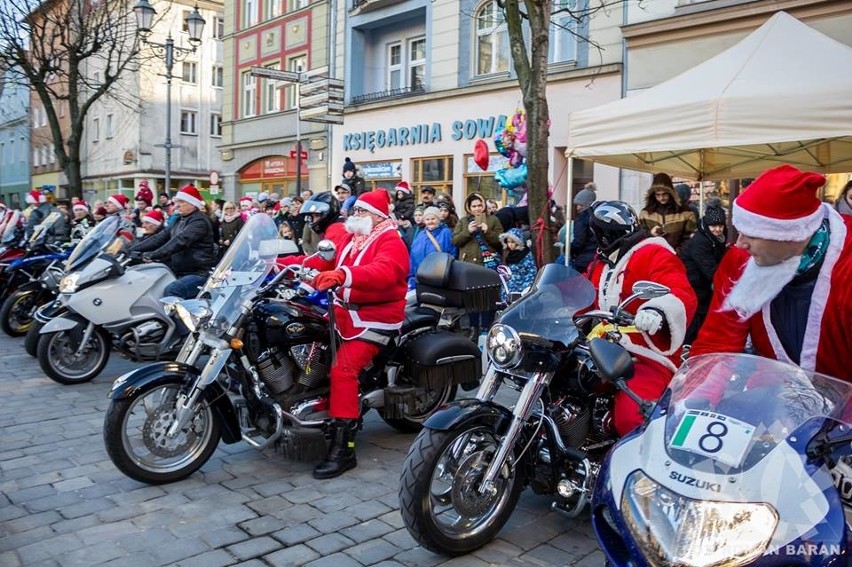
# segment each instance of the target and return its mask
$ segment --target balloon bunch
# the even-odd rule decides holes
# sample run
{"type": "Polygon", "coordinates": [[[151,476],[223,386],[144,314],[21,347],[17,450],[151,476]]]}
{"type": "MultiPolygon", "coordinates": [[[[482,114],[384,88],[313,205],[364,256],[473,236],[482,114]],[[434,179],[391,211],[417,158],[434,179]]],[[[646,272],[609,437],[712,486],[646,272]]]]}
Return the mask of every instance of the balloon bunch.
{"type": "Polygon", "coordinates": [[[495,179],[500,186],[506,189],[522,192],[526,191],[525,185],[528,173],[526,161],[527,145],[525,111],[518,109],[514,114],[502,132],[497,133],[494,137],[494,143],[498,152],[509,160],[507,166],[495,172],[495,179]]]}

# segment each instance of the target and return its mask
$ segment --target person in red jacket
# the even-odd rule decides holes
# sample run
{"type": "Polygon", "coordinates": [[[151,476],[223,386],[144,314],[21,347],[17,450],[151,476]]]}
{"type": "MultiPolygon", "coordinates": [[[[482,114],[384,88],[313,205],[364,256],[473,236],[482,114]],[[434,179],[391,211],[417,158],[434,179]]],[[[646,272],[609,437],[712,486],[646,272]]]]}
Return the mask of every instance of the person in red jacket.
{"type": "Polygon", "coordinates": [[[817,191],[827,182],[821,174],[800,171],[787,164],[765,171],[734,200],[732,221],[739,234],[736,246],[725,255],[714,277],[714,291],[707,318],[690,351],[690,356],[716,352],[743,352],[749,335],[757,355],[796,364],[805,370],[819,372],[852,382],[852,218],[843,216],[817,198],[817,191]]]}
{"type": "Polygon", "coordinates": [[[390,218],[388,193],[382,189],[360,194],[344,224],[345,232],[334,240],[337,247],[335,259],[327,264],[316,258],[310,262],[324,270],[313,279],[312,286],[319,290],[334,289],[333,306],[337,332],[341,340],[330,374],[330,404],[329,413],[332,418],[332,440],[326,459],[314,469],[314,478],[334,478],[357,465],[354,440],[361,414],[358,375],[372,361],[379,351],[401,327],[403,322],[409,265],[408,251],[398,232],[395,220],[390,218]]]}
{"type": "MultiPolygon", "coordinates": [[[[671,246],[661,237],[649,237],[639,224],[638,216],[630,206],[620,201],[600,201],[592,205],[590,226],[598,245],[598,253],[589,266],[587,274],[598,291],[596,308],[609,310],[631,295],[633,286],[637,281],[646,280],[668,286],[670,294],[648,300],[637,299],[626,306],[626,310],[636,314],[634,323],[637,333],[624,332],[620,343],[635,357],[634,376],[628,383],[631,390],[644,400],[656,400],[661,396],[678,366],[685,333],[697,307],[697,298],[688,280],[685,268],[671,246]]],[[[637,404],[623,392],[618,392],[615,399],[614,424],[617,433],[623,436],[644,421],[637,404]]]]}

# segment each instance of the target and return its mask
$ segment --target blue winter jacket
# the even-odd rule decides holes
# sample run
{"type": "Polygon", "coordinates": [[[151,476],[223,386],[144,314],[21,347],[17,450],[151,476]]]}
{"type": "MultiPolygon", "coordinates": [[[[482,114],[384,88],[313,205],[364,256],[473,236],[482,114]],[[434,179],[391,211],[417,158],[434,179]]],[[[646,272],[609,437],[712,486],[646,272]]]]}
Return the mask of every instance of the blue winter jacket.
{"type": "MultiPolygon", "coordinates": [[[[408,286],[409,290],[415,288],[415,275],[420,264],[427,255],[438,251],[427,234],[427,229],[424,228],[418,231],[411,245],[410,254],[410,269],[408,281],[408,286]]],[[[452,231],[447,227],[443,225],[430,232],[440,246],[440,252],[448,253],[457,259],[458,255],[458,250],[452,242],[452,231]]]]}

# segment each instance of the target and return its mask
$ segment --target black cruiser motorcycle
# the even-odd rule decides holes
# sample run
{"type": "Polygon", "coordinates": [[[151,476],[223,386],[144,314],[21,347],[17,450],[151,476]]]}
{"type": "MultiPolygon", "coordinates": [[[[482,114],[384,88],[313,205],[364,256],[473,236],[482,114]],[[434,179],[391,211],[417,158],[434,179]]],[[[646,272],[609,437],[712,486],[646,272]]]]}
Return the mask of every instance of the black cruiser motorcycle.
{"type": "Polygon", "coordinates": [[[631,355],[617,343],[622,333],[631,332],[632,316],[623,309],[637,298],[647,299],[668,293],[668,289],[652,282],[638,282],[629,298],[612,311],[583,311],[593,303],[596,293],[590,281],[566,266],[549,263],[539,272],[530,293],[508,307],[486,337],[486,350],[491,363],[475,398],[453,402],[431,415],[409,449],[400,480],[400,505],[403,521],[414,539],[429,550],[448,555],[467,554],[491,541],[509,518],[525,485],[536,493],[554,496],[553,508],[574,517],[589,503],[602,459],[617,439],[612,424],[612,408],[616,388],[630,394],[647,414],[653,405],[642,401],[626,387],[625,380],[633,375],[631,355]],[[503,406],[494,399],[502,384],[520,393],[513,407],[503,406]],[[579,331],[598,321],[588,333],[579,331]]]}
{"type": "MultiPolygon", "coordinates": [[[[210,277],[197,300],[172,301],[170,308],[191,332],[176,360],[148,365],[118,378],[109,393],[110,403],[104,422],[105,446],[112,461],[126,476],[151,484],[173,482],[189,476],[208,460],[221,440],[229,444],[244,441],[257,449],[276,448],[295,460],[316,460],[325,455],[328,424],[328,376],[335,349],[327,309],[310,300],[310,290],[301,283],[314,275],[301,266],[290,266],[266,282],[278,255],[296,252],[290,241],[278,240],[274,223],[265,214],[251,217],[210,277]]],[[[481,354],[477,346],[457,332],[442,326],[449,311],[492,308],[499,298],[500,276],[486,268],[454,261],[447,255],[438,255],[419,269],[424,284],[417,286],[421,304],[407,311],[403,328],[397,336],[385,336],[386,346],[360,377],[362,410],[376,409],[384,421],[401,431],[416,431],[436,408],[453,399],[458,385],[475,388],[481,373],[481,354]]],[[[328,260],[335,256],[331,241],[322,241],[317,254],[328,260]]]]}

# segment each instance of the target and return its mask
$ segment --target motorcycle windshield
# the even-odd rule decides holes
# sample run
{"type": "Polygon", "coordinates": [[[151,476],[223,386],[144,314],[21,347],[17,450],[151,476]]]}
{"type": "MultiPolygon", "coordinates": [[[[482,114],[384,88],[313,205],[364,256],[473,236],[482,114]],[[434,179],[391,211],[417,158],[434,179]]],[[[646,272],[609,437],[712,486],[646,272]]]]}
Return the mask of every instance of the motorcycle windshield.
{"type": "Polygon", "coordinates": [[[7,219],[2,236],[2,244],[7,246],[15,244],[18,225],[22,214],[18,211],[14,211],[7,219]]]}
{"type": "Polygon", "coordinates": [[[113,241],[121,223],[119,216],[109,216],[90,230],[74,248],[67,262],[67,271],[73,271],[81,266],[97,255],[100,251],[105,249],[113,241]]]}
{"type": "Polygon", "coordinates": [[[557,264],[547,264],[538,273],[530,292],[504,311],[499,322],[514,329],[522,339],[538,337],[557,342],[568,344],[576,340],[579,334],[572,318],[577,312],[590,306],[595,301],[596,291],[590,281],[568,266],[557,264]]]}
{"type": "Polygon", "coordinates": [[[668,453],[679,464],[721,474],[734,474],[747,470],[758,463],[806,422],[817,418],[817,427],[829,419],[849,424],[852,420],[852,384],[824,375],[807,371],[783,362],[745,354],[721,353],[698,356],[690,359],[680,368],[671,381],[665,440],[668,453]]]}
{"type": "Polygon", "coordinates": [[[227,330],[239,315],[243,301],[250,298],[262,284],[275,265],[277,246],[270,246],[270,242],[277,245],[278,237],[276,225],[269,215],[259,214],[249,218],[207,281],[201,293],[201,297],[209,297],[213,313],[210,320],[210,326],[222,330],[227,330]]]}
{"type": "Polygon", "coordinates": [[[49,214],[40,224],[36,226],[28,242],[31,245],[39,244],[43,242],[50,229],[61,217],[61,212],[55,211],[49,214]]]}

